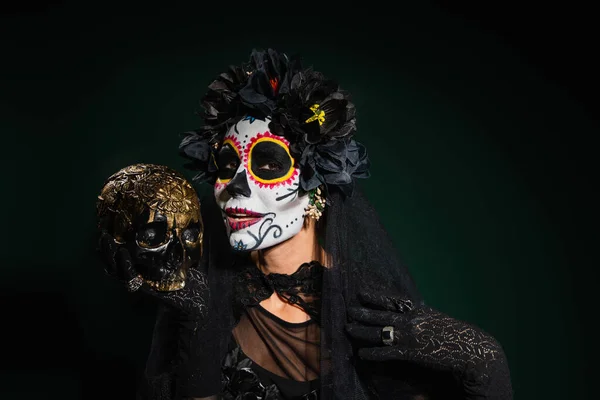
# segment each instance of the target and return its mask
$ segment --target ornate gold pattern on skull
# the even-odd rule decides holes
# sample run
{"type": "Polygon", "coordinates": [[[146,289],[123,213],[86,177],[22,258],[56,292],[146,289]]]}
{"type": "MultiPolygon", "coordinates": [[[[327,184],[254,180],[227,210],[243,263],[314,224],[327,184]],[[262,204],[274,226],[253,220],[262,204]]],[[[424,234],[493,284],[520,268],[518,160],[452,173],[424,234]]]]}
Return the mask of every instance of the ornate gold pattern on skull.
{"type": "Polygon", "coordinates": [[[188,181],[179,173],[165,166],[152,164],[135,164],[122,169],[108,178],[98,198],[97,211],[100,228],[105,229],[122,245],[130,251],[136,269],[150,286],[160,291],[171,291],[183,288],[188,269],[198,263],[202,253],[202,240],[203,226],[200,211],[200,203],[196,192],[188,181]]]}

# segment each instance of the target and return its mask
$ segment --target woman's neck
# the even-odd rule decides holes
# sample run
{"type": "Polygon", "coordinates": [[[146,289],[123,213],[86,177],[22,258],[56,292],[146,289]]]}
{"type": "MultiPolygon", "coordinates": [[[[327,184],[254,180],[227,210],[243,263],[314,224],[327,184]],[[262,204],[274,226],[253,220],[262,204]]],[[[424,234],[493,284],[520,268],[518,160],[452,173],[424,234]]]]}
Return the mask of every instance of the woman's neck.
{"type": "Polygon", "coordinates": [[[301,264],[315,260],[321,261],[322,257],[322,251],[318,244],[313,220],[309,220],[298,234],[283,242],[269,248],[257,251],[252,253],[252,259],[261,271],[266,274],[272,273],[287,274],[291,274],[297,271],[301,264]]]}

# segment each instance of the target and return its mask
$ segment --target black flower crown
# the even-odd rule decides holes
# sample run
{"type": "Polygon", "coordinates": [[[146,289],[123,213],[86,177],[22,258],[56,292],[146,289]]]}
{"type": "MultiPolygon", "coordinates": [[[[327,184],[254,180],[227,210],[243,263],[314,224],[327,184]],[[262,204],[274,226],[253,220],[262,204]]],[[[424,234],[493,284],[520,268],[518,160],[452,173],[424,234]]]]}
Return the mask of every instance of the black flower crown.
{"type": "Polygon", "coordinates": [[[356,130],[355,108],[348,93],[340,89],[336,82],[309,68],[303,69],[298,57],[290,58],[271,49],[266,51],[253,50],[248,63],[231,67],[210,84],[202,101],[204,126],[196,131],[186,132],[180,146],[180,154],[190,161],[185,167],[198,172],[194,180],[214,183],[217,174],[216,157],[220,144],[229,128],[247,114],[271,119],[269,126],[271,133],[285,137],[290,143],[290,151],[300,170],[300,185],[305,192],[322,185],[326,188],[335,186],[348,196],[352,194],[354,178],[369,178],[369,162],[366,149],[352,138],[356,130]]]}

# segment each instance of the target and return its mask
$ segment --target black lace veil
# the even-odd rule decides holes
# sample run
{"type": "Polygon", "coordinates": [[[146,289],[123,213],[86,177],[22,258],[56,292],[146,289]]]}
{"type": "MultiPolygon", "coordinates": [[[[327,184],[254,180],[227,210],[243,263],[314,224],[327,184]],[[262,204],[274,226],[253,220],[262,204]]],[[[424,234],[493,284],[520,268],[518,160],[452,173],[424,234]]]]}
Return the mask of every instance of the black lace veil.
{"type": "Polygon", "coordinates": [[[395,295],[412,300],[415,304],[423,302],[407,267],[402,263],[396,251],[392,240],[381,223],[376,211],[358,185],[352,196],[348,198],[339,192],[330,191],[329,205],[324,215],[325,219],[319,228],[323,245],[330,258],[330,268],[323,285],[322,302],[322,355],[329,351],[329,359],[322,367],[322,389],[321,394],[323,399],[369,399],[369,382],[358,375],[351,342],[345,332],[345,325],[348,321],[346,313],[347,306],[356,305],[358,291],[382,292],[395,295]]]}

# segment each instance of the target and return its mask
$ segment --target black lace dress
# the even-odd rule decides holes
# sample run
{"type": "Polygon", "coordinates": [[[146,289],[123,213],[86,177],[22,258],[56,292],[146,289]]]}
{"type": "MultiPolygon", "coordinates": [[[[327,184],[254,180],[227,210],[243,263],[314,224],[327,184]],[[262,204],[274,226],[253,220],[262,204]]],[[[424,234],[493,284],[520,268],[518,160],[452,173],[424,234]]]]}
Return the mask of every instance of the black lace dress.
{"type": "Polygon", "coordinates": [[[222,399],[318,399],[319,395],[321,362],[320,319],[320,296],[324,267],[316,262],[302,264],[297,271],[291,275],[277,274],[263,274],[255,265],[250,265],[237,276],[234,290],[238,322],[233,330],[231,344],[222,366],[223,393],[222,399]],[[311,317],[307,322],[293,323],[282,320],[262,307],[259,303],[271,296],[275,292],[289,302],[302,308],[311,317]]]}

